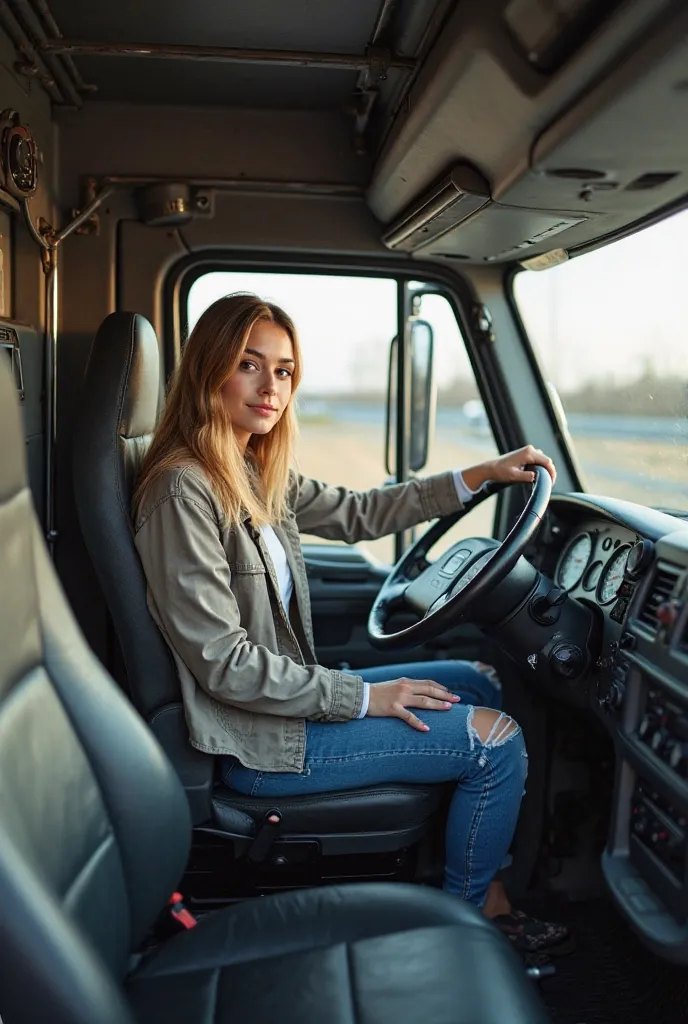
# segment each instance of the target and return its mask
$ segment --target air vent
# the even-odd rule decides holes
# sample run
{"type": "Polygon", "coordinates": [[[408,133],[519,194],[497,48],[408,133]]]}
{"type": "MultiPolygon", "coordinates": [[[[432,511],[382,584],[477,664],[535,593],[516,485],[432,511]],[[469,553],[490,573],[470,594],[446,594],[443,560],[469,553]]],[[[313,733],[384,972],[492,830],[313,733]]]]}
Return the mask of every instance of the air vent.
{"type": "Polygon", "coordinates": [[[625,190],[630,191],[640,191],[652,189],[660,186],[664,184],[678,176],[678,172],[656,172],[652,173],[646,173],[635,179],[625,186],[625,190]]]}
{"type": "Polygon", "coordinates": [[[680,651],[688,656],[688,617],[684,622],[683,628],[680,636],[678,646],[680,651]]]}
{"type": "Polygon", "coordinates": [[[468,165],[460,164],[397,218],[382,237],[383,243],[390,249],[412,252],[457,227],[491,201],[489,185],[479,172],[468,165]]]}
{"type": "Polygon", "coordinates": [[[666,567],[660,567],[656,571],[638,616],[639,621],[654,634],[658,632],[657,610],[661,604],[670,599],[673,595],[676,583],[679,577],[679,571],[666,567]]]}

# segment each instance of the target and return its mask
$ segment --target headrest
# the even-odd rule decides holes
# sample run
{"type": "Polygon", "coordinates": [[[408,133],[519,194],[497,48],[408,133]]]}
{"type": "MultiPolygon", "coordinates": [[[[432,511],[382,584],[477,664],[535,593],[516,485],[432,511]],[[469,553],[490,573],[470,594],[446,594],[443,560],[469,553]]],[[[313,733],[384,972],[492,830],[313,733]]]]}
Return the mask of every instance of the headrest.
{"type": "Polygon", "coordinates": [[[27,485],[25,461],[25,445],[19,410],[19,405],[16,387],[9,370],[2,361],[0,368],[0,503],[6,502],[27,485]]]}
{"type": "Polygon", "coordinates": [[[140,314],[125,312],[116,312],[107,316],[96,333],[86,369],[84,393],[89,406],[96,414],[98,423],[105,425],[109,433],[129,438],[152,434],[156,424],[159,395],[160,373],[160,358],[156,334],[150,322],[140,314]]]}

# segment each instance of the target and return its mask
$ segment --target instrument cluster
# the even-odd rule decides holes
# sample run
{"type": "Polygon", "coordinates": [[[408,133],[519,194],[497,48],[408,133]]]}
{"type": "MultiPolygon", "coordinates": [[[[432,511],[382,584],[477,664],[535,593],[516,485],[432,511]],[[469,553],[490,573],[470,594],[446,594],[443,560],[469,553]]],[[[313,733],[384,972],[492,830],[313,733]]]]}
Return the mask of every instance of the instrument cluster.
{"type": "Polygon", "coordinates": [[[629,558],[636,558],[635,546],[638,538],[630,531],[605,524],[577,532],[569,539],[558,560],[555,578],[558,586],[572,595],[593,598],[602,606],[611,604],[617,597],[622,585],[629,558]]]}

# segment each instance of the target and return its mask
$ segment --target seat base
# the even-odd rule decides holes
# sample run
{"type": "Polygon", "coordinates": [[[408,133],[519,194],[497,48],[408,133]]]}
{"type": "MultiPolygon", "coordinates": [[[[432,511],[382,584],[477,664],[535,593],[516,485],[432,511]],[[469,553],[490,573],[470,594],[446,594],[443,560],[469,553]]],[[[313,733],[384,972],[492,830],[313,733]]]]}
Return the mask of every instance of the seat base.
{"type": "MultiPolygon", "coordinates": [[[[418,845],[431,834],[431,819],[447,795],[446,786],[388,784],[349,791],[285,798],[259,798],[244,796],[220,784],[213,789],[212,820],[194,830],[193,850],[181,888],[195,909],[220,907],[233,900],[294,887],[310,887],[346,881],[415,881],[418,845]],[[253,861],[254,841],[268,812],[279,809],[282,820],[259,863],[253,861]]],[[[422,881],[437,881],[425,876],[422,881]]]]}
{"type": "Polygon", "coordinates": [[[374,834],[412,831],[425,824],[434,811],[441,805],[444,789],[437,785],[416,785],[387,784],[347,791],[326,793],[297,797],[255,797],[243,795],[222,785],[215,788],[212,801],[213,826],[222,831],[234,832],[242,820],[250,819],[259,824],[270,810],[278,808],[282,816],[281,831],[286,834],[323,836],[348,834],[362,836],[368,833],[374,834]]]}
{"type": "Polygon", "coordinates": [[[246,902],[203,918],[197,928],[175,937],[144,961],[128,980],[127,993],[136,1021],[147,1024],[185,1024],[194,1019],[212,1024],[267,1024],[277,1020],[284,1024],[415,1024],[544,1024],[548,1017],[518,958],[497,930],[473,907],[452,896],[416,886],[388,885],[352,885],[286,893],[246,902]]]}
{"type": "MultiPolygon", "coordinates": [[[[382,834],[379,840],[389,848],[377,851],[362,850],[341,854],[323,854],[321,839],[305,836],[284,836],[274,841],[263,861],[254,864],[247,856],[249,841],[201,828],[195,830],[190,859],[184,876],[179,887],[190,907],[196,912],[213,910],[244,899],[295,888],[299,889],[353,882],[408,882],[421,880],[425,883],[441,885],[441,858],[433,871],[436,858],[421,856],[426,834],[413,842],[404,842],[409,837],[404,833],[382,834]]],[[[340,837],[345,840],[369,842],[375,837],[366,835],[362,837],[340,837]]]]}

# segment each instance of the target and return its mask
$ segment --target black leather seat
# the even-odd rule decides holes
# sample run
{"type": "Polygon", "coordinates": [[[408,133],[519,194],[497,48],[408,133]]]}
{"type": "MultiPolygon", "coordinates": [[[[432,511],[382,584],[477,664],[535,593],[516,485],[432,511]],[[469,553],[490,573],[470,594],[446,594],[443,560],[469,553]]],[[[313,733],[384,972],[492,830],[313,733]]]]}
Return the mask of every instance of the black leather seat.
{"type": "Polygon", "coordinates": [[[347,1024],[351,1022],[410,1024],[542,1024],[546,1015],[516,956],[498,932],[471,906],[439,892],[408,886],[354,886],[286,893],[242,903],[203,918],[197,927],[174,937],[151,953],[133,957],[181,876],[188,854],[191,828],[188,804],[178,778],[155,738],[86,646],[68,607],[39,532],[26,479],[18,411],[9,374],[0,367],[0,829],[0,1011],[4,1024],[265,1024],[279,1019],[283,1024],[347,1024]]]}
{"type": "Polygon", "coordinates": [[[147,608],[145,580],[132,537],[129,511],[133,482],[156,422],[160,391],[160,357],[156,335],[150,323],[140,315],[118,311],[107,317],[96,334],[89,359],[73,442],[73,473],[76,502],[83,535],[112,616],[125,661],[131,699],[151,727],[178,772],[186,790],[195,824],[209,823],[228,834],[249,836],[259,820],[277,804],[282,814],[284,833],[317,835],[324,853],[337,853],[398,850],[418,840],[426,829],[428,819],[443,799],[441,786],[388,785],[335,794],[281,800],[243,797],[214,780],[214,759],[195,750],[190,744],[182,710],[179,682],[172,657],[147,608]]]}

